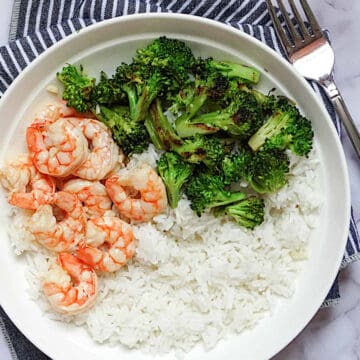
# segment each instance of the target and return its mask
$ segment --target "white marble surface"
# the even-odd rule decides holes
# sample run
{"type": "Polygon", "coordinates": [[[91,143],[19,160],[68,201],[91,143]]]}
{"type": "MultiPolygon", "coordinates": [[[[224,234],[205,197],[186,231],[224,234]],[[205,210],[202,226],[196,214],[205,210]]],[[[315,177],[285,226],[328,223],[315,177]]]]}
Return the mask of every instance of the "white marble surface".
{"type": "MultiPolygon", "coordinates": [[[[299,336],[272,360],[317,360],[321,359],[334,360],[345,360],[360,359],[360,262],[351,265],[342,271],[340,280],[341,302],[336,307],[320,310],[299,336]]],[[[336,54],[336,77],[337,83],[356,122],[360,128],[360,24],[359,20],[360,10],[360,0],[309,0],[322,26],[330,30],[332,41],[336,54]]],[[[347,139],[345,138],[345,151],[349,166],[353,199],[358,200],[354,203],[355,217],[360,226],[360,164],[347,139]]],[[[12,4],[12,0],[1,0],[0,25],[0,45],[5,44],[7,39],[12,4]]],[[[3,338],[0,333],[0,360],[11,360],[10,355],[3,338]]]]}

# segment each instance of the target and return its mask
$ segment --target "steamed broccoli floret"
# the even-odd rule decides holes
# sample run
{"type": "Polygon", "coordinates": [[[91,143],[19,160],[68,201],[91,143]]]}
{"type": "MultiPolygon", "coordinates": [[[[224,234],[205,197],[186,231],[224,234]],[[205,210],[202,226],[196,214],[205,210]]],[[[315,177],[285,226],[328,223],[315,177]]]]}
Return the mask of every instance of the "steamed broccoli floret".
{"type": "Polygon", "coordinates": [[[136,123],[130,116],[128,108],[124,106],[123,107],[119,106],[111,109],[104,106],[100,106],[100,112],[96,117],[111,129],[114,139],[126,155],[133,153],[140,153],[146,150],[150,142],[149,136],[145,127],[144,124],[136,123]]]}
{"type": "Polygon", "coordinates": [[[193,170],[193,165],[186,162],[178,155],[174,153],[170,152],[165,152],[157,162],[158,171],[166,187],[169,204],[171,208],[176,208],[177,205],[181,197],[183,185],[184,185],[191,175],[193,170]]]}
{"type": "Polygon", "coordinates": [[[257,151],[262,147],[269,149],[281,149],[279,150],[289,149],[295,154],[300,156],[308,154],[312,148],[313,132],[311,122],[300,114],[299,109],[286,98],[280,97],[277,102],[275,111],[260,128],[255,134],[253,134],[248,143],[253,151],[257,151]]]}
{"type": "Polygon", "coordinates": [[[233,218],[238,224],[249,229],[253,230],[256,226],[261,224],[264,220],[264,207],[265,207],[263,199],[258,198],[254,196],[251,196],[247,198],[235,203],[229,205],[220,211],[226,214],[233,218]]]}
{"type": "Polygon", "coordinates": [[[181,116],[176,122],[176,128],[180,136],[185,137],[192,136],[195,134],[210,134],[222,131],[234,137],[241,139],[246,139],[258,130],[262,123],[262,118],[260,109],[256,98],[249,92],[239,90],[239,91],[233,93],[232,97],[228,106],[213,112],[205,113],[195,117],[190,120],[181,121],[181,116]]]}
{"type": "Polygon", "coordinates": [[[57,78],[64,86],[64,90],[62,96],[63,100],[67,101],[67,105],[72,107],[76,110],[80,112],[86,112],[90,110],[91,103],[90,100],[92,91],[95,85],[95,78],[90,77],[84,74],[82,66],[80,64],[79,70],[73,65],[69,64],[63,68],[61,72],[57,72],[57,78]]]}
{"type": "Polygon", "coordinates": [[[218,176],[208,172],[202,172],[196,176],[192,177],[185,189],[185,192],[188,198],[191,202],[191,208],[200,216],[205,209],[209,209],[243,200],[247,196],[241,192],[232,192],[225,190],[225,185],[221,176],[218,176]]]}

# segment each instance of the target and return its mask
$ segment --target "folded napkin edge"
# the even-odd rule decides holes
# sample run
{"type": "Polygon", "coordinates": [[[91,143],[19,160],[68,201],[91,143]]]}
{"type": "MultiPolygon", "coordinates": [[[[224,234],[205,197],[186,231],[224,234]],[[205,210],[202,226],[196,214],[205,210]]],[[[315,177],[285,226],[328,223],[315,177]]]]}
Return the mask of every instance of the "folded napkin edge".
{"type": "Polygon", "coordinates": [[[8,36],[9,42],[14,41],[16,40],[17,36],[17,32],[18,24],[20,16],[21,0],[14,0],[12,10],[11,20],[10,23],[9,34],[8,36]]]}
{"type": "Polygon", "coordinates": [[[5,340],[8,347],[8,349],[12,358],[12,359],[17,360],[18,358],[17,354],[15,350],[12,342],[10,338],[9,334],[6,329],[2,316],[0,316],[0,329],[3,335],[5,340]]]}

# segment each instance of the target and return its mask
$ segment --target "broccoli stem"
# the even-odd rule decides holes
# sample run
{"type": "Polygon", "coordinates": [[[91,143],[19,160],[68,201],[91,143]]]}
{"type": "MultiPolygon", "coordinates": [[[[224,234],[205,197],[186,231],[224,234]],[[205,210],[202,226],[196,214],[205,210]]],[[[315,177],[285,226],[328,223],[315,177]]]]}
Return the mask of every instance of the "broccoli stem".
{"type": "Polygon", "coordinates": [[[130,113],[130,116],[134,119],[136,115],[137,109],[138,98],[137,93],[135,86],[129,84],[125,84],[122,88],[126,93],[128,97],[130,113]]]}
{"type": "Polygon", "coordinates": [[[206,101],[208,97],[209,96],[205,93],[201,93],[200,95],[193,97],[191,104],[187,107],[186,112],[185,112],[177,118],[175,122],[175,126],[180,136],[183,137],[181,133],[182,129],[186,129],[188,125],[190,120],[195,116],[202,107],[206,101]]]}
{"type": "Polygon", "coordinates": [[[255,84],[259,83],[260,77],[260,72],[254,68],[244,65],[227,61],[219,61],[213,60],[209,62],[211,66],[219,71],[230,79],[234,78],[238,78],[250,83],[255,84]]]}
{"type": "Polygon", "coordinates": [[[271,138],[275,134],[280,132],[286,125],[288,121],[290,116],[288,113],[284,113],[280,111],[276,111],[257,131],[253,136],[249,139],[248,144],[253,151],[257,151],[263,146],[267,139],[271,138]]]}
{"type": "Polygon", "coordinates": [[[145,127],[149,135],[151,141],[157,150],[164,150],[165,148],[165,146],[160,137],[157,131],[154,123],[151,118],[151,114],[147,114],[147,116],[144,122],[145,127]]]}
{"type": "Polygon", "coordinates": [[[152,133],[156,133],[158,137],[162,143],[164,149],[169,150],[177,145],[180,146],[183,144],[183,140],[176,134],[172,126],[169,122],[166,116],[163,111],[160,99],[156,99],[153,103],[150,108],[150,113],[151,119],[153,123],[152,128],[153,129],[152,133]]]}
{"type": "Polygon", "coordinates": [[[245,193],[239,192],[230,192],[224,191],[220,193],[219,193],[217,197],[215,198],[213,203],[209,208],[220,206],[228,205],[239,201],[245,199],[247,195],[245,193]]]}
{"type": "Polygon", "coordinates": [[[149,86],[144,86],[143,90],[141,94],[138,99],[137,103],[134,110],[133,117],[134,121],[139,122],[139,121],[143,121],[146,117],[149,107],[157,95],[157,93],[151,90],[149,86]]]}

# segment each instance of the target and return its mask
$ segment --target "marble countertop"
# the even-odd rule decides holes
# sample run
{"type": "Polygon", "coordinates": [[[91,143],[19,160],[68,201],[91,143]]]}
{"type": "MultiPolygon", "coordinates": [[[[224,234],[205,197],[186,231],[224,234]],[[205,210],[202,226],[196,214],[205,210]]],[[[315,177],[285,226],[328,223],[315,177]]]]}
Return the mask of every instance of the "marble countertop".
{"type": "MultiPolygon", "coordinates": [[[[336,307],[320,310],[295,340],[271,360],[316,360],[320,359],[335,360],[351,360],[360,358],[360,261],[349,266],[340,274],[340,281],[341,301],[336,307]]],[[[339,88],[359,128],[360,126],[360,40],[360,23],[358,19],[360,12],[360,2],[356,0],[309,0],[310,3],[322,26],[330,31],[332,43],[336,54],[336,72],[335,77],[339,88]]],[[[353,199],[359,199],[358,203],[353,203],[355,216],[358,225],[360,226],[360,189],[358,185],[360,180],[360,169],[359,162],[345,134],[344,146],[349,168],[353,199]]],[[[1,0],[2,9],[0,13],[0,45],[6,44],[7,40],[12,4],[12,0],[1,0]]],[[[11,358],[3,337],[0,331],[0,360],[10,360],[11,358]]]]}

